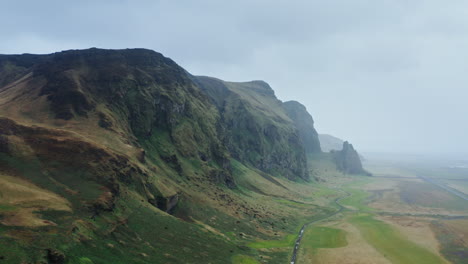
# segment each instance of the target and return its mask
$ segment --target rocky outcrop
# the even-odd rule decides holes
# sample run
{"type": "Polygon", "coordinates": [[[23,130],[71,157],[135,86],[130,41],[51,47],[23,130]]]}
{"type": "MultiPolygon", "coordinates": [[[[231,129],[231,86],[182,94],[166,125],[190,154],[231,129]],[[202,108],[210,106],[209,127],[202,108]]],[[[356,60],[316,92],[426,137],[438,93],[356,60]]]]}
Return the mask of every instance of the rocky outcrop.
{"type": "Polygon", "coordinates": [[[274,92],[268,84],[262,81],[257,81],[241,83],[227,82],[209,77],[193,77],[201,88],[211,99],[218,109],[221,116],[218,128],[223,133],[223,141],[232,156],[240,161],[248,163],[261,170],[270,174],[283,176],[292,180],[301,179],[308,180],[309,178],[304,146],[299,132],[295,125],[288,116],[281,101],[276,98],[274,92]]]}
{"type": "Polygon", "coordinates": [[[305,106],[300,103],[296,101],[283,102],[283,106],[286,112],[289,117],[293,121],[299,132],[300,137],[304,146],[306,153],[321,153],[321,148],[317,132],[314,127],[314,121],[312,117],[307,110],[305,106]]]}
{"type": "Polygon", "coordinates": [[[321,146],[323,152],[329,152],[333,150],[338,151],[342,150],[344,140],[338,138],[328,134],[320,134],[318,135],[321,146]]]}
{"type": "Polygon", "coordinates": [[[358,153],[354,148],[353,145],[345,141],[343,144],[342,150],[338,151],[330,151],[333,157],[336,165],[339,170],[346,174],[363,174],[368,175],[370,174],[363,169],[360,157],[358,153]]]}
{"type": "Polygon", "coordinates": [[[179,196],[180,195],[176,194],[168,197],[161,196],[157,196],[154,198],[147,199],[149,200],[147,201],[161,210],[166,212],[168,213],[172,213],[177,205],[179,200],[179,196]]]}
{"type": "Polygon", "coordinates": [[[47,249],[47,260],[49,264],[61,264],[65,263],[66,258],[64,254],[58,250],[54,249],[47,249]]]}

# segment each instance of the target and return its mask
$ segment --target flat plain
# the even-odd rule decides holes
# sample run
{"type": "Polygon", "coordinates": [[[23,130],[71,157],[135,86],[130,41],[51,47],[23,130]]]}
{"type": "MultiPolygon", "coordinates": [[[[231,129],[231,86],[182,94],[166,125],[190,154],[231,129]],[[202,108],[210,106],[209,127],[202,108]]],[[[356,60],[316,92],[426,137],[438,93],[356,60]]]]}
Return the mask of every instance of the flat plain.
{"type": "MultiPolygon", "coordinates": [[[[468,202],[436,185],[429,182],[420,177],[429,177],[455,188],[454,181],[465,183],[462,173],[451,174],[450,168],[434,170],[444,176],[438,178],[432,167],[425,167],[419,164],[413,168],[407,164],[399,168],[395,163],[387,164],[381,162],[376,164],[368,164],[374,176],[352,176],[339,178],[324,184],[350,194],[338,203],[345,208],[338,216],[324,220],[313,225],[305,234],[303,241],[323,240],[322,235],[310,230],[330,229],[335,231],[330,236],[329,240],[336,241],[336,234],[340,234],[340,243],[330,244],[310,243],[302,243],[297,263],[318,263],[322,264],[343,263],[409,263],[413,264],[442,263],[467,263],[468,257],[468,202]]],[[[456,189],[463,191],[465,186],[461,183],[456,189]]],[[[468,169],[465,176],[468,180],[468,169]]]]}

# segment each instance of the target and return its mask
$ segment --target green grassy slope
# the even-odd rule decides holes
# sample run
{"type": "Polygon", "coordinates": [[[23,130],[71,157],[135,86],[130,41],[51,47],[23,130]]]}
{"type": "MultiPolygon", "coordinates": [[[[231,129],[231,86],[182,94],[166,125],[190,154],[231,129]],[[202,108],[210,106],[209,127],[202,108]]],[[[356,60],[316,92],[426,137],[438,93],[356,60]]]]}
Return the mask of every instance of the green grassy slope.
{"type": "Polygon", "coordinates": [[[303,224],[330,212],[325,196],[333,198],[334,192],[309,181],[305,154],[296,130],[270,88],[264,82],[226,83],[233,96],[228,98],[223,112],[198,86],[187,72],[160,54],[145,50],[126,50],[112,51],[92,49],[32,57],[0,56],[2,82],[14,84],[0,87],[0,242],[0,259],[6,263],[206,263],[207,258],[212,263],[283,263],[289,259],[292,238],[303,224]],[[266,249],[258,243],[281,243],[273,249],[266,249]],[[15,189],[19,195],[11,195],[15,189]]]}

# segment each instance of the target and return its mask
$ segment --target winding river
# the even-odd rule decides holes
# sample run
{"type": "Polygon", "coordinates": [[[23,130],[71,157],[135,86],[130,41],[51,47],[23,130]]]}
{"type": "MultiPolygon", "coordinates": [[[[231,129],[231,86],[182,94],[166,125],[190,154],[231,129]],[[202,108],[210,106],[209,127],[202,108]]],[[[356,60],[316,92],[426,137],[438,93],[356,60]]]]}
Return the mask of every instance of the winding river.
{"type": "Polygon", "coordinates": [[[310,225],[329,218],[341,212],[346,208],[339,203],[342,199],[349,197],[351,194],[343,190],[340,190],[345,193],[346,193],[346,195],[335,199],[334,202],[339,208],[338,210],[332,213],[321,218],[305,224],[302,227],[295,242],[290,264],[296,264],[297,255],[303,235],[306,228],[310,225]]]}

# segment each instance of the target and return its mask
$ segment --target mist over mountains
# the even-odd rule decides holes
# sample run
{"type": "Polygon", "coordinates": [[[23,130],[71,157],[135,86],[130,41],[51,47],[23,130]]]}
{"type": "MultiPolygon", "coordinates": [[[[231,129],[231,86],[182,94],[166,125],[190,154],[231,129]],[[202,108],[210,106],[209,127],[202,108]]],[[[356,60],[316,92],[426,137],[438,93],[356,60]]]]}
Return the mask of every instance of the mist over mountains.
{"type": "Polygon", "coordinates": [[[322,132],[345,138],[358,146],[361,151],[413,153],[459,153],[468,148],[467,144],[460,140],[468,130],[464,83],[468,82],[465,72],[466,60],[463,48],[466,44],[465,29],[468,23],[463,12],[467,7],[463,1],[454,1],[440,8],[438,1],[388,2],[359,1],[353,4],[342,1],[283,1],[267,2],[259,0],[224,3],[207,0],[178,2],[144,0],[139,6],[126,1],[113,5],[108,0],[97,3],[88,1],[80,2],[72,6],[55,1],[36,3],[20,1],[5,3],[3,8],[11,10],[0,18],[2,24],[17,23],[0,29],[2,34],[9,37],[0,44],[0,53],[50,53],[59,50],[94,47],[111,48],[146,47],[160,51],[174,59],[195,75],[208,75],[231,81],[264,79],[268,81],[282,100],[298,100],[315,114],[316,127],[322,132]],[[452,135],[440,138],[444,134],[452,135]]]}

